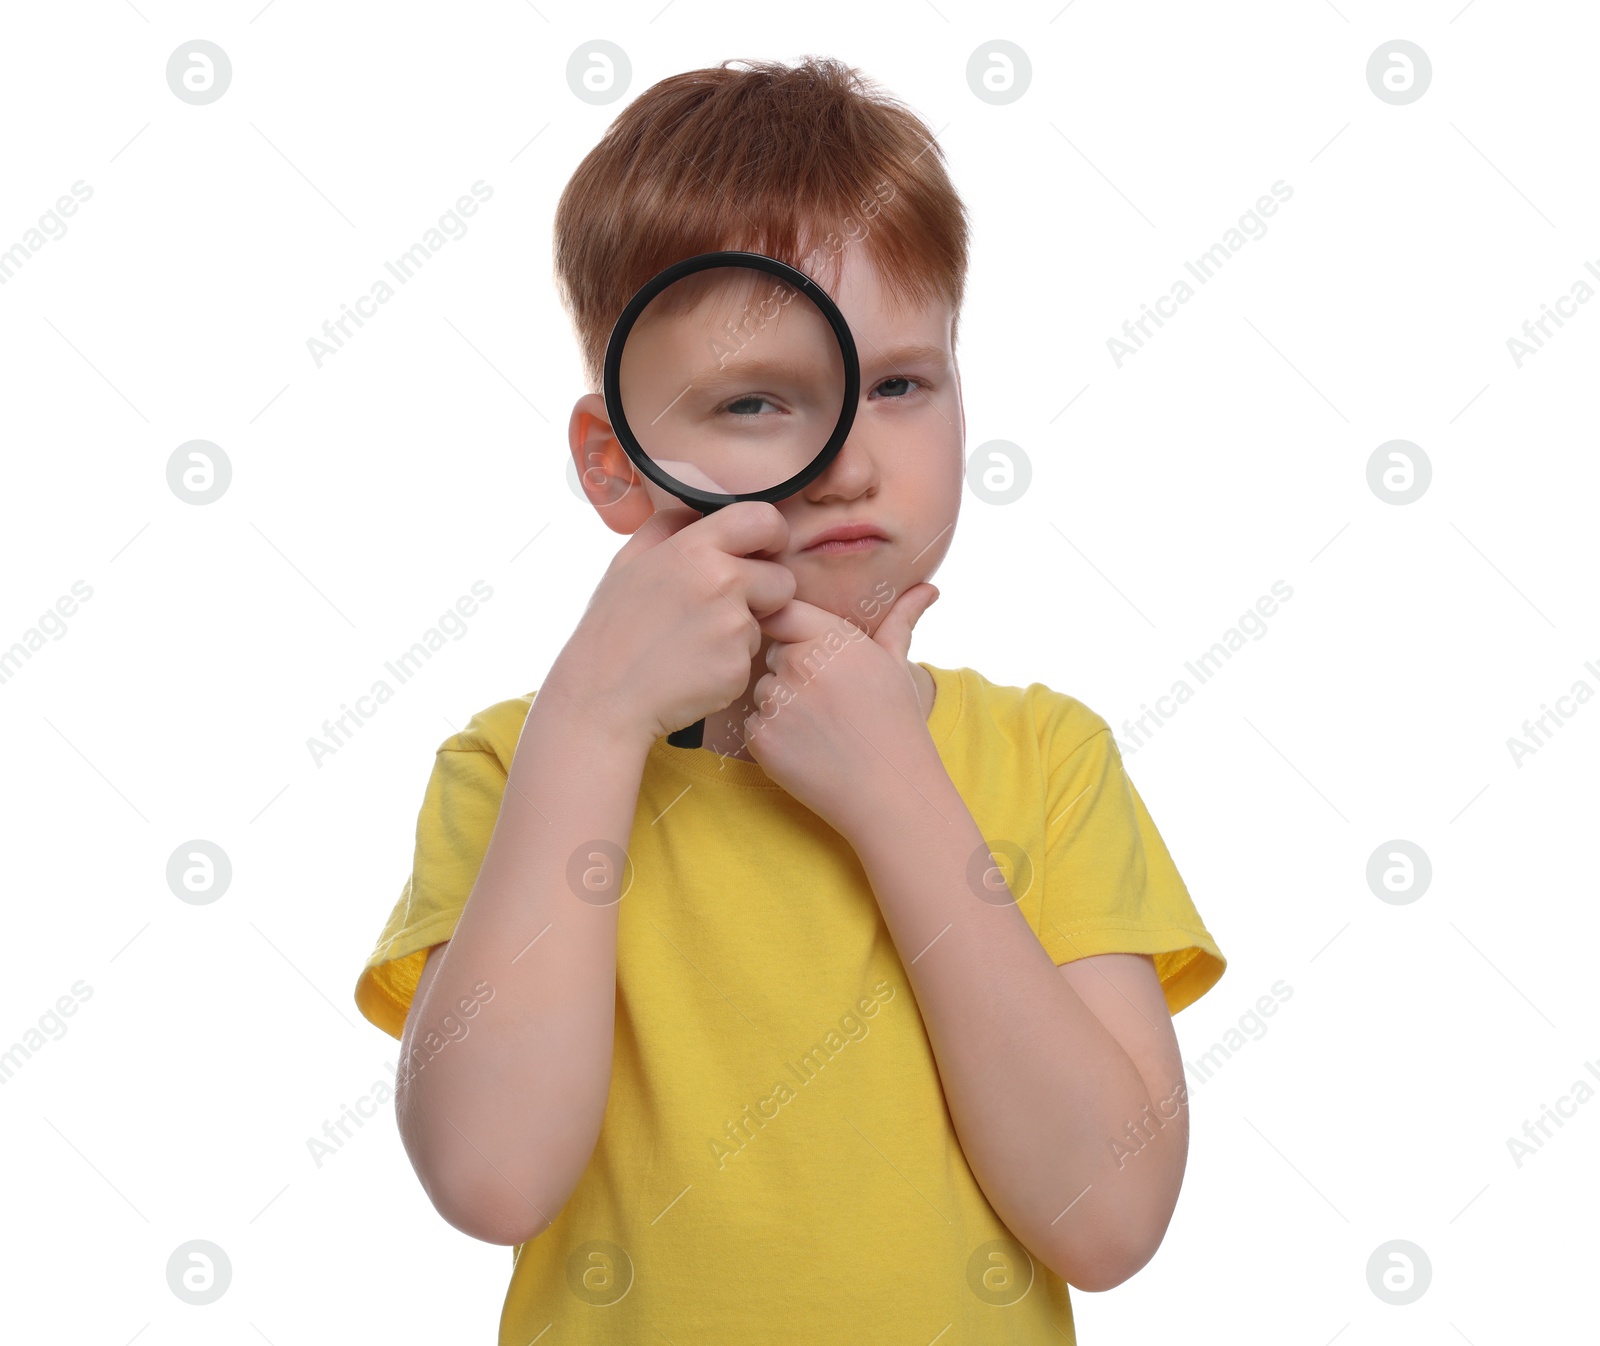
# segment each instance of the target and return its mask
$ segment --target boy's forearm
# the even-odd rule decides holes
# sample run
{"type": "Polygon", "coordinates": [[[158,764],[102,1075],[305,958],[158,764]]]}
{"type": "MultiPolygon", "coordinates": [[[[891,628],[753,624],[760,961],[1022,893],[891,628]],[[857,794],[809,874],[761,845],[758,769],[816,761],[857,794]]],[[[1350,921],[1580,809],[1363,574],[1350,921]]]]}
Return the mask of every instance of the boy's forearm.
{"type": "Polygon", "coordinates": [[[929,1036],[957,1135],[974,1175],[999,1216],[1028,1249],[1079,1289],[1104,1289],[1121,1281],[1151,1256],[1171,1217],[1188,1147],[1174,1128],[1159,1130],[1134,1163],[1120,1168],[1111,1142],[1129,1143],[1125,1125],[1147,1117],[1154,1097],[1131,1058],[1058,971],[1015,904],[993,905],[973,893],[968,878],[970,857],[985,843],[981,831],[936,758],[908,792],[852,839],[907,972],[929,1036]]]}
{"type": "Polygon", "coordinates": [[[547,683],[530,708],[509,772],[500,812],[474,887],[422,1001],[412,1006],[406,1041],[435,1031],[466,997],[480,1003],[461,1036],[449,1038],[415,1070],[402,1063],[396,1106],[402,1138],[424,1187],[453,1224],[497,1244],[522,1242],[548,1227],[575,1188],[599,1135],[610,1084],[613,1044],[618,906],[613,894],[583,885],[603,879],[609,860],[629,844],[648,743],[563,698],[547,683]]]}

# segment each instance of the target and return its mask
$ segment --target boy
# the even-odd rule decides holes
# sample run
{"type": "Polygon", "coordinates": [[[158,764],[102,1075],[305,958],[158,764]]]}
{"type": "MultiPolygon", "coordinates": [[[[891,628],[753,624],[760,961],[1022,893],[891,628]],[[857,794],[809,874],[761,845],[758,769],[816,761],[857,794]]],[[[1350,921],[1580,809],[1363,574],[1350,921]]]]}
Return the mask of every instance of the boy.
{"type": "Polygon", "coordinates": [[[488,707],[440,747],[418,821],[414,869],[355,990],[361,1012],[403,1042],[396,1117],[415,1171],[443,1218],[470,1235],[516,1248],[500,1343],[982,1342],[1075,1340],[1067,1287],[1109,1289],[1149,1261],[1171,1218],[1188,1150],[1183,1075],[1170,1016],[1213,986],[1225,966],[1123,766],[1105,720],[1041,682],[1017,689],[906,657],[954,528],[963,489],[964,425],[954,347],[966,265],[966,217],[924,123],[832,60],[698,70],[662,81],[627,107],[568,183],[555,219],[556,270],[596,389],[611,324],[634,290],[675,259],[721,248],[749,248],[801,265],[835,299],[856,337],[863,392],[850,437],[825,472],[787,501],[738,503],[701,518],[634,472],[594,391],[577,400],[568,437],[590,503],[624,542],[538,691],[488,707]],[[849,547],[813,545],[841,525],[865,525],[876,537],[849,547]],[[672,748],[664,735],[704,716],[702,748],[672,748]]]}

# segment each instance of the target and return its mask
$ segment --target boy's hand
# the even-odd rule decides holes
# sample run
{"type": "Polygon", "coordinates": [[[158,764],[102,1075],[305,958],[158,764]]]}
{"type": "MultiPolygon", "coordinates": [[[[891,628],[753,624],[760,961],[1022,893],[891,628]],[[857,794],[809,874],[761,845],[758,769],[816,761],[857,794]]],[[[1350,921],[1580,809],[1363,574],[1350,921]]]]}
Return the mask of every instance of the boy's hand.
{"type": "Polygon", "coordinates": [[[796,599],[760,621],[762,631],[773,638],[767,657],[770,670],[753,686],[757,709],[743,724],[747,747],[769,776],[846,838],[869,821],[886,792],[905,792],[930,759],[940,763],[907,661],[912,628],[939,591],[924,581],[901,593],[871,638],[843,617],[796,599]]]}
{"type": "Polygon", "coordinates": [[[762,636],[756,619],[782,608],[793,596],[796,578],[785,565],[747,554],[782,551],[789,538],[788,524],[776,505],[740,500],[703,517],[685,506],[656,511],[630,536],[612,560],[544,684],[561,697],[600,717],[615,731],[644,745],[728,706],[744,693],[762,636]]]}

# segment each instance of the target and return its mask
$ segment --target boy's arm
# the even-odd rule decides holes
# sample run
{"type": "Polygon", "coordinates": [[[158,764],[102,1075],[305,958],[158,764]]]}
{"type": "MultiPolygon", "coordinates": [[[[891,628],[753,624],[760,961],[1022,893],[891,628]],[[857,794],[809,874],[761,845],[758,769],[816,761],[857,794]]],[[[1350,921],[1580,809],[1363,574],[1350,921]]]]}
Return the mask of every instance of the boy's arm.
{"type": "Polygon", "coordinates": [[[607,866],[599,841],[626,851],[649,743],[598,717],[547,681],[531,706],[510,768],[498,818],[477,878],[450,940],[430,952],[406,1019],[395,1107],[402,1141],[421,1182],[439,1213],[457,1229],[488,1242],[511,1245],[527,1241],[547,1227],[574,1191],[598,1138],[609,1091],[613,1049],[618,903],[602,891],[583,901],[574,891],[568,875],[607,866]],[[413,1038],[431,1046],[414,1069],[410,1052],[413,1038]]]}
{"type": "Polygon", "coordinates": [[[929,1036],[957,1136],[974,1175],[1000,1218],[1031,1253],[1080,1290],[1101,1291],[1123,1282],[1153,1257],[1174,1211],[1186,1161],[1187,1133],[1181,1060],[1154,964],[1136,955],[1095,955],[1057,968],[1014,902],[1001,905],[976,897],[967,877],[970,858],[987,843],[956,788],[932,756],[910,789],[890,795],[889,816],[879,813],[850,836],[910,979],[929,1036]]]}

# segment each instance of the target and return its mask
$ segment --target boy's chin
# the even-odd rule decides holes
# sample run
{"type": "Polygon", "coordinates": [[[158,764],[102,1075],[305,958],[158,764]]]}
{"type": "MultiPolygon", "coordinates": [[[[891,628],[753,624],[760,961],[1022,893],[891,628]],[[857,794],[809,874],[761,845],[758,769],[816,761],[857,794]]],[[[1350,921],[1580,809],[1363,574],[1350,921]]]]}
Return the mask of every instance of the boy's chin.
{"type": "Polygon", "coordinates": [[[801,580],[797,583],[795,599],[836,615],[872,636],[900,590],[891,586],[893,582],[878,576],[867,577],[841,578],[821,582],[801,580]]]}

